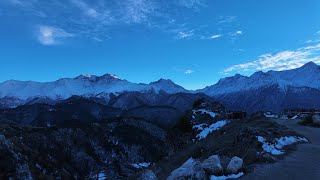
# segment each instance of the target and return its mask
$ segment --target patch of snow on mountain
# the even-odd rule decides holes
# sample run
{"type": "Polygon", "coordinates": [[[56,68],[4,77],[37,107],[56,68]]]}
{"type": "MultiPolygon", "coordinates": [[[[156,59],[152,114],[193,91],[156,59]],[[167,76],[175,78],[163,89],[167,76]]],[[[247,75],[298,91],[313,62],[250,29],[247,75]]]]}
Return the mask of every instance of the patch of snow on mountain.
{"type": "Polygon", "coordinates": [[[200,109],[196,110],[192,110],[193,114],[194,115],[195,115],[199,112],[201,112],[201,114],[207,114],[211,116],[213,118],[217,117],[216,116],[216,113],[213,112],[205,109],[200,109]]]}
{"type": "Polygon", "coordinates": [[[220,120],[222,121],[217,121],[217,122],[212,124],[208,127],[204,128],[196,137],[200,140],[205,138],[211,133],[214,131],[218,130],[227,124],[229,122],[226,120],[220,120]]]}
{"type": "Polygon", "coordinates": [[[138,169],[145,168],[149,167],[151,164],[150,162],[141,162],[143,163],[138,163],[132,164],[132,166],[138,169]]]}
{"type": "Polygon", "coordinates": [[[195,125],[191,128],[194,129],[196,129],[198,131],[202,131],[203,130],[205,126],[206,126],[208,125],[204,123],[202,124],[195,125]]]}
{"type": "Polygon", "coordinates": [[[112,74],[110,76],[114,78],[115,79],[121,79],[117,76],[112,74]]]}
{"type": "Polygon", "coordinates": [[[270,153],[274,155],[279,155],[284,154],[284,151],[277,149],[274,144],[273,144],[266,142],[266,139],[261,136],[257,136],[258,141],[261,143],[262,143],[263,152],[264,151],[270,153]]]}
{"type": "Polygon", "coordinates": [[[276,148],[281,149],[285,146],[293,144],[299,142],[307,142],[309,141],[305,138],[304,137],[290,136],[289,137],[285,136],[286,137],[277,138],[276,141],[276,148]]]}
{"type": "Polygon", "coordinates": [[[106,176],[105,172],[100,172],[98,175],[98,180],[105,180],[107,176],[106,176]]]}
{"type": "Polygon", "coordinates": [[[262,143],[262,147],[264,151],[270,153],[274,155],[279,155],[284,154],[285,151],[281,149],[284,147],[288,145],[289,145],[300,142],[308,142],[308,140],[307,139],[303,137],[291,136],[287,137],[287,136],[275,139],[275,143],[271,143],[267,142],[265,138],[261,136],[256,136],[258,141],[258,142],[262,143]]]}
{"type": "Polygon", "coordinates": [[[265,113],[264,112],[264,116],[268,118],[278,118],[278,115],[275,115],[269,112],[265,113]]]}

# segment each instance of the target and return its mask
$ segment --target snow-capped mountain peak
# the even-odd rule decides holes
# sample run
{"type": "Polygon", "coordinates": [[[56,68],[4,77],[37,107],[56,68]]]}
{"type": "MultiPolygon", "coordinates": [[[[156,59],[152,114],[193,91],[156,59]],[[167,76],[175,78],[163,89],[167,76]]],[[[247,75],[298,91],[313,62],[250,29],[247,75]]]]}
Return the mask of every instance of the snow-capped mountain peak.
{"type": "Polygon", "coordinates": [[[248,77],[238,74],[234,76],[221,79],[217,84],[213,85],[197,91],[198,92],[203,92],[207,94],[212,95],[226,94],[235,92],[244,91],[255,89],[262,87],[277,85],[279,89],[285,91],[289,87],[308,87],[318,89],[320,89],[320,66],[319,66],[313,62],[310,62],[297,69],[288,70],[284,71],[272,71],[264,72],[260,71],[255,73],[248,77]]]}
{"type": "Polygon", "coordinates": [[[65,99],[70,97],[74,95],[83,96],[93,96],[101,94],[115,93],[119,93],[127,91],[147,92],[151,90],[155,90],[156,92],[163,91],[168,93],[187,92],[184,88],[175,84],[170,80],[161,79],[158,81],[148,84],[142,84],[132,83],[126,80],[121,79],[117,76],[112,74],[106,74],[101,76],[91,75],[81,75],[74,78],[63,78],[56,81],[43,83],[39,82],[27,81],[20,81],[10,80],[0,84],[0,98],[9,97],[14,97],[22,100],[26,100],[38,97],[47,97],[53,99],[65,99]]]}
{"type": "Polygon", "coordinates": [[[122,79],[117,76],[118,75],[110,74],[103,74],[105,75],[101,76],[101,78],[108,79],[120,80],[122,79]]]}

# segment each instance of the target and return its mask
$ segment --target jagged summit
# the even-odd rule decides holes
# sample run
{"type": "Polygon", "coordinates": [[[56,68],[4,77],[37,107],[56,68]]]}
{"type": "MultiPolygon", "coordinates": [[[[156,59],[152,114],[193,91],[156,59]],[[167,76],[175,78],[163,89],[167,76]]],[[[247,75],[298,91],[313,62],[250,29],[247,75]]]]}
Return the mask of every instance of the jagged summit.
{"type": "Polygon", "coordinates": [[[84,74],[80,75],[74,78],[75,79],[93,80],[109,79],[110,80],[122,80],[119,77],[113,74],[105,74],[101,76],[99,76],[88,74],[84,74]]]}
{"type": "Polygon", "coordinates": [[[141,84],[133,83],[123,79],[121,79],[117,76],[112,74],[105,74],[100,76],[84,74],[78,76],[74,78],[62,78],[52,82],[48,82],[42,83],[43,82],[25,81],[17,81],[13,80],[0,83],[0,98],[9,97],[14,97],[20,99],[26,100],[31,98],[40,97],[48,97],[52,99],[65,99],[75,95],[78,96],[90,96],[100,94],[117,93],[134,91],[141,92],[147,92],[151,90],[157,92],[163,91],[167,93],[187,92],[184,88],[175,84],[175,83],[168,79],[161,79],[155,82],[148,84],[141,84]]]}
{"type": "Polygon", "coordinates": [[[157,81],[153,82],[150,83],[150,85],[156,90],[164,90],[166,92],[170,93],[187,92],[187,90],[183,88],[183,87],[176,84],[171,80],[169,79],[164,79],[162,78],[157,81]]]}
{"type": "Polygon", "coordinates": [[[267,86],[277,85],[280,89],[285,91],[289,87],[308,87],[318,89],[320,89],[320,66],[312,62],[310,62],[297,69],[288,70],[284,71],[271,71],[265,72],[259,71],[255,73],[248,77],[243,75],[237,74],[233,76],[221,79],[217,84],[213,85],[197,91],[198,92],[203,92],[207,94],[212,95],[224,94],[243,91],[247,91],[249,90],[267,86]]]}
{"type": "Polygon", "coordinates": [[[151,85],[153,83],[164,83],[162,82],[169,83],[173,83],[173,81],[169,79],[160,78],[159,80],[152,82],[151,81],[151,85]]]}

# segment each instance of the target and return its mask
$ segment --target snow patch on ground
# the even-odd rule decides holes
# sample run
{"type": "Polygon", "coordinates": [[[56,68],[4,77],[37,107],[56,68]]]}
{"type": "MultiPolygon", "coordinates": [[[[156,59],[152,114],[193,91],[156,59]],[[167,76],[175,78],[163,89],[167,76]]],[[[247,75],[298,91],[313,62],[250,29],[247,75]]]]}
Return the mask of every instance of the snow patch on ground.
{"type": "Polygon", "coordinates": [[[290,119],[297,119],[298,117],[296,114],[295,116],[290,119]]]}
{"type": "Polygon", "coordinates": [[[195,125],[191,128],[193,129],[196,129],[198,131],[202,131],[203,130],[206,125],[207,127],[207,124],[205,123],[201,124],[195,125]]]}
{"type": "MultiPolygon", "coordinates": [[[[213,112],[205,109],[197,109],[199,110],[195,110],[191,111],[193,112],[193,115],[195,115],[199,112],[201,112],[201,114],[207,114],[211,116],[213,118],[217,117],[216,116],[216,113],[213,112]]],[[[194,116],[193,117],[194,119],[194,116]]]]}
{"type": "Polygon", "coordinates": [[[242,172],[241,172],[237,174],[233,174],[225,176],[213,176],[215,175],[210,176],[210,180],[220,180],[231,179],[235,179],[239,178],[245,174],[242,172]]]}
{"type": "Polygon", "coordinates": [[[268,113],[264,113],[264,116],[268,118],[278,118],[278,115],[271,114],[270,112],[266,112],[268,113]]]}
{"type": "Polygon", "coordinates": [[[226,125],[229,122],[226,120],[220,120],[222,121],[217,121],[217,122],[212,124],[208,127],[204,128],[196,137],[200,140],[206,138],[208,135],[209,134],[216,130],[218,130],[222,127],[226,125]]]}
{"type": "Polygon", "coordinates": [[[267,142],[265,138],[261,136],[256,136],[259,142],[263,143],[262,144],[263,151],[270,153],[274,155],[279,155],[284,154],[285,151],[284,150],[280,150],[285,146],[290,145],[299,142],[308,142],[308,140],[307,139],[302,137],[292,136],[287,137],[287,136],[275,139],[275,143],[271,143],[267,142]]]}
{"type": "Polygon", "coordinates": [[[290,136],[289,137],[285,136],[286,137],[277,138],[276,141],[276,148],[281,149],[285,146],[299,142],[307,142],[309,141],[305,138],[304,137],[290,136]]]}
{"type": "Polygon", "coordinates": [[[145,168],[149,167],[151,164],[150,162],[141,162],[143,163],[138,163],[132,164],[132,166],[138,169],[145,168]]]}
{"type": "Polygon", "coordinates": [[[257,136],[258,141],[262,143],[263,152],[264,151],[270,153],[274,155],[280,155],[284,153],[284,151],[277,149],[274,144],[273,144],[266,142],[266,139],[261,136],[257,136]]]}
{"type": "Polygon", "coordinates": [[[98,180],[105,180],[106,179],[106,175],[105,172],[100,172],[98,175],[98,180]]]}

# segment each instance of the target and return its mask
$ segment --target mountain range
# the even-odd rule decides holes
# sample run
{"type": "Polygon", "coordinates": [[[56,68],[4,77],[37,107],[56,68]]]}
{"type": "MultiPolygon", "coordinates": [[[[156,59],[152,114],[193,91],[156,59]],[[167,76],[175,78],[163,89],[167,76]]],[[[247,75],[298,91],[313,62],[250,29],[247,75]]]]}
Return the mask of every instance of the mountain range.
{"type": "Polygon", "coordinates": [[[197,91],[197,92],[201,92],[213,97],[225,104],[228,109],[237,110],[242,110],[251,113],[259,111],[270,111],[278,113],[286,109],[294,109],[298,108],[309,109],[320,108],[320,66],[312,62],[310,62],[297,69],[279,71],[257,72],[248,77],[237,74],[234,76],[222,79],[216,84],[197,91]]]}
{"type": "MultiPolygon", "coordinates": [[[[320,108],[320,66],[310,62],[299,68],[283,71],[279,71],[257,72],[248,77],[238,74],[234,76],[221,79],[218,83],[195,91],[187,90],[171,81],[172,80],[162,79],[148,84],[140,83],[133,83],[110,74],[106,74],[102,76],[87,75],[83,75],[73,78],[65,78],[52,82],[47,82],[43,83],[31,81],[20,81],[12,80],[6,81],[0,84],[0,108],[10,108],[22,105],[41,103],[48,104],[54,104],[74,96],[79,96],[87,98],[103,104],[110,105],[117,108],[134,108],[143,105],[168,105],[168,103],[164,103],[170,96],[174,104],[173,97],[180,97],[175,101],[194,96],[190,99],[209,96],[221,102],[230,110],[237,110],[246,111],[252,113],[259,111],[265,111],[280,112],[288,108],[320,108]],[[181,94],[174,96],[169,95],[181,94]]],[[[176,104],[183,106],[184,102],[176,104]]]]}

